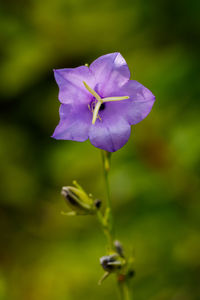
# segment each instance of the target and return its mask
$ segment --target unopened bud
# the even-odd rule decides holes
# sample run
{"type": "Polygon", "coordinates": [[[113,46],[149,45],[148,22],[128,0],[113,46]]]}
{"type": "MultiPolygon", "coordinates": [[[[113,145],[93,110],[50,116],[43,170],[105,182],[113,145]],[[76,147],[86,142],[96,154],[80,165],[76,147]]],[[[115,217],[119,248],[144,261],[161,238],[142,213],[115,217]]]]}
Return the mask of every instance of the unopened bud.
{"type": "Polygon", "coordinates": [[[71,208],[74,213],[72,214],[75,215],[79,215],[94,214],[96,210],[100,207],[100,200],[95,200],[91,197],[75,182],[76,183],[76,187],[71,186],[63,187],[62,186],[61,194],[65,197],[67,205],[71,208]]]}
{"type": "Polygon", "coordinates": [[[100,263],[104,270],[110,273],[111,272],[117,271],[121,269],[122,265],[122,262],[119,260],[117,259],[119,258],[117,254],[113,254],[113,255],[104,256],[100,258],[100,263]]]}
{"type": "Polygon", "coordinates": [[[120,243],[117,239],[114,243],[115,248],[118,254],[122,257],[124,257],[124,251],[121,243],[120,243]]]}

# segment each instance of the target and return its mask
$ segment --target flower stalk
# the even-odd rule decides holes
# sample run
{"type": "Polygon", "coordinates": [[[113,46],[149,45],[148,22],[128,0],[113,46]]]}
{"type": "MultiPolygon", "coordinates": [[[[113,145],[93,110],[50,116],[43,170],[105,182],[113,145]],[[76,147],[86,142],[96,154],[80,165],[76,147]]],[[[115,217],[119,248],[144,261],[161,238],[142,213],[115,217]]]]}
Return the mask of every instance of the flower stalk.
{"type": "Polygon", "coordinates": [[[109,185],[108,175],[110,170],[111,158],[111,153],[106,151],[101,151],[102,161],[103,165],[103,169],[106,191],[106,206],[103,212],[101,210],[101,200],[94,198],[91,194],[87,194],[83,188],[75,181],[73,181],[73,186],[67,186],[63,187],[61,193],[64,197],[67,205],[70,210],[69,212],[62,212],[63,215],[71,216],[86,215],[96,215],[100,223],[106,238],[107,242],[107,253],[100,258],[100,263],[104,271],[103,277],[99,280],[99,285],[111,274],[115,274],[117,281],[119,289],[120,295],[121,300],[130,300],[128,284],[131,277],[133,276],[134,272],[132,268],[133,262],[133,257],[126,258],[123,248],[121,244],[118,240],[115,240],[114,224],[113,220],[112,209],[109,185]]]}
{"type": "Polygon", "coordinates": [[[110,168],[111,158],[111,153],[106,151],[101,150],[102,155],[102,159],[104,176],[106,192],[106,205],[105,218],[108,228],[112,241],[114,240],[114,227],[113,222],[112,207],[110,193],[109,183],[108,176],[110,168]]]}
{"type": "Polygon", "coordinates": [[[129,288],[127,282],[124,281],[122,282],[118,280],[118,284],[120,295],[121,300],[131,300],[130,295],[129,288]]]}
{"type": "Polygon", "coordinates": [[[113,218],[111,201],[109,184],[108,175],[110,170],[111,160],[111,153],[106,151],[101,150],[102,159],[104,176],[106,191],[106,207],[104,217],[100,211],[96,212],[101,224],[102,224],[104,233],[107,239],[108,247],[108,256],[102,257],[100,260],[102,266],[106,271],[103,276],[99,283],[101,283],[104,279],[108,277],[111,272],[116,272],[118,285],[119,289],[120,299],[123,300],[130,300],[129,288],[128,283],[130,276],[128,276],[127,268],[130,267],[125,258],[122,246],[119,241],[114,241],[114,225],[113,218]]]}

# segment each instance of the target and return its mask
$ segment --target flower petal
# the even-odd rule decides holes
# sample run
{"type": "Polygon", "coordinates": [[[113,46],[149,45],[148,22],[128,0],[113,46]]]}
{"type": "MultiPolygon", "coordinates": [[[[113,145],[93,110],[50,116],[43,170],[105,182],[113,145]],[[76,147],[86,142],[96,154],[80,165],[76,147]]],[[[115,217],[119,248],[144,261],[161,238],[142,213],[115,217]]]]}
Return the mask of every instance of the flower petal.
{"type": "Polygon", "coordinates": [[[88,139],[88,134],[89,130],[92,120],[92,115],[91,113],[85,105],[79,105],[79,106],[78,110],[71,105],[62,104],[60,107],[60,121],[53,134],[52,137],[56,139],[69,140],[73,140],[82,142],[88,139]]]}
{"type": "Polygon", "coordinates": [[[89,131],[89,138],[91,142],[95,147],[111,152],[115,152],[126,144],[130,136],[131,128],[127,121],[122,118],[118,116],[118,118],[114,118],[114,116],[110,116],[110,117],[111,118],[102,120],[103,121],[97,120],[96,122],[93,126],[92,124],[89,131]]]}
{"type": "Polygon", "coordinates": [[[105,97],[109,95],[109,94],[112,90],[122,86],[124,84],[129,80],[130,76],[130,72],[127,64],[125,60],[121,55],[121,54],[117,52],[105,55],[98,58],[91,64],[89,68],[93,73],[96,79],[96,83],[98,83],[96,88],[98,93],[99,92],[101,97],[105,97]]]}
{"type": "Polygon", "coordinates": [[[81,67],[74,68],[58,69],[54,70],[54,75],[57,83],[59,87],[59,95],[58,97],[61,103],[68,104],[76,102],[88,103],[91,97],[91,95],[86,89],[82,81],[86,81],[88,85],[92,88],[93,88],[95,83],[94,81],[94,77],[92,73],[88,67],[84,66],[79,66],[81,67]]]}
{"type": "Polygon", "coordinates": [[[130,80],[118,90],[115,90],[112,95],[115,96],[127,96],[131,97],[127,100],[123,100],[118,102],[115,102],[115,113],[119,114],[126,118],[127,121],[132,125],[136,124],[141,121],[149,114],[151,110],[155,100],[155,96],[153,95],[151,91],[138,82],[134,80],[130,80]]]}

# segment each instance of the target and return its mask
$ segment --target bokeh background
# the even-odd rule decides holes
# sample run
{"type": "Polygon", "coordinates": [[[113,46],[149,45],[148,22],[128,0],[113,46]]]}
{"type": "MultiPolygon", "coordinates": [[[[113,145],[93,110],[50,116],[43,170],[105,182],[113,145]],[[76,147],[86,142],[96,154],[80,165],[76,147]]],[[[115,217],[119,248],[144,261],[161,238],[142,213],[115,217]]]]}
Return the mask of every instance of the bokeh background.
{"type": "Polygon", "coordinates": [[[59,213],[68,210],[60,193],[62,185],[70,185],[75,178],[90,192],[100,199],[105,199],[100,152],[88,142],[80,143],[68,141],[57,141],[50,138],[59,119],[58,89],[53,77],[52,68],[76,67],[92,61],[102,54],[118,51],[125,57],[134,78],[153,91],[157,100],[150,115],[141,123],[133,127],[131,137],[127,145],[113,155],[110,179],[117,234],[129,254],[134,248],[136,276],[131,285],[135,300],[199,300],[200,255],[199,227],[200,209],[199,172],[200,164],[199,77],[198,42],[200,1],[175,0],[153,1],[137,0],[133,1],[105,0],[5,0],[0,5],[0,147],[0,300],[40,300],[117,299],[117,289],[112,275],[100,288],[97,283],[103,272],[99,264],[99,257],[105,254],[105,240],[95,217],[66,218],[59,213]]]}

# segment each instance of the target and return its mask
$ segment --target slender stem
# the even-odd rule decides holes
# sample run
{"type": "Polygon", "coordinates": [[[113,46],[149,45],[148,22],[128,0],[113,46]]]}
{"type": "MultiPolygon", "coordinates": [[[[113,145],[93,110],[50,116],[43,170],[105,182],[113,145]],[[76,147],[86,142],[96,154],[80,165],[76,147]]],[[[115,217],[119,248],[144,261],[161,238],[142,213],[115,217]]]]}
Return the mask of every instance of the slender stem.
{"type": "MultiPolygon", "coordinates": [[[[107,239],[108,247],[108,252],[112,252],[117,250],[114,249],[114,229],[113,220],[112,209],[110,193],[109,183],[108,176],[110,168],[110,163],[111,153],[110,153],[106,151],[102,151],[102,160],[103,166],[104,176],[106,191],[106,207],[104,215],[99,211],[97,213],[98,218],[103,228],[104,233],[107,239]]],[[[120,299],[123,300],[128,300],[132,299],[130,297],[128,284],[125,279],[121,281],[117,278],[120,295],[120,299]]]]}
{"type": "Polygon", "coordinates": [[[106,151],[102,151],[102,158],[103,166],[104,176],[106,188],[107,198],[106,197],[107,203],[107,208],[108,206],[111,210],[111,202],[110,191],[108,178],[108,174],[110,170],[110,157],[108,157],[112,154],[108,154],[106,151]]]}
{"type": "Polygon", "coordinates": [[[107,223],[105,221],[104,217],[100,211],[97,211],[97,216],[102,226],[103,231],[105,236],[107,240],[107,242],[108,252],[112,251],[113,247],[113,239],[111,235],[109,229],[108,231],[107,223]]]}
{"type": "Polygon", "coordinates": [[[130,300],[131,298],[130,299],[129,289],[127,284],[128,283],[124,281],[122,282],[118,282],[119,289],[120,295],[120,299],[123,300],[130,300]]]}
{"type": "Polygon", "coordinates": [[[102,155],[102,159],[104,176],[106,191],[106,207],[104,219],[104,231],[108,241],[108,249],[109,251],[113,250],[114,230],[113,222],[112,209],[111,201],[109,184],[108,175],[110,168],[110,163],[111,153],[110,153],[106,151],[102,151],[101,153],[102,155]]]}

